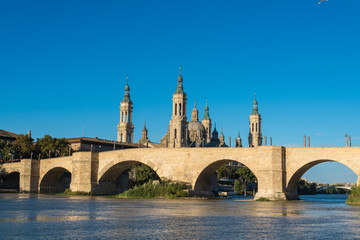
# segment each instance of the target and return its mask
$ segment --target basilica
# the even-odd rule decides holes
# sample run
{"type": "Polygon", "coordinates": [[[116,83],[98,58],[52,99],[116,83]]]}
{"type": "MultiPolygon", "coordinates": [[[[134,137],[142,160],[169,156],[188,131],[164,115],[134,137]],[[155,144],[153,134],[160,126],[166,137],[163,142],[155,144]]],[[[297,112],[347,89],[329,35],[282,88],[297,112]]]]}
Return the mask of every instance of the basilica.
{"type": "MultiPolygon", "coordinates": [[[[212,121],[210,117],[209,108],[207,101],[205,106],[204,115],[201,121],[199,121],[199,112],[196,106],[196,99],[194,102],[194,107],[191,113],[191,122],[187,118],[187,96],[184,90],[180,66],[180,72],[177,81],[177,87],[172,99],[172,115],[169,123],[167,132],[161,140],[161,143],[155,143],[149,140],[147,134],[146,123],[142,132],[142,137],[137,143],[142,146],[151,147],[165,147],[169,148],[192,147],[227,147],[231,146],[231,139],[229,138],[228,146],[225,142],[225,137],[222,131],[219,135],[215,125],[212,131],[212,121]]],[[[125,94],[120,106],[120,121],[117,127],[118,131],[117,138],[118,142],[133,143],[134,126],[132,123],[132,116],[133,104],[130,98],[130,89],[127,77],[127,82],[125,88],[125,94]]],[[[255,96],[253,104],[253,110],[249,118],[249,132],[248,141],[249,147],[254,147],[261,146],[263,140],[261,132],[261,116],[258,111],[258,104],[255,96]]],[[[235,141],[235,147],[242,147],[242,141],[239,134],[235,141]]],[[[265,146],[266,144],[266,136],[265,138],[265,146]]]]}

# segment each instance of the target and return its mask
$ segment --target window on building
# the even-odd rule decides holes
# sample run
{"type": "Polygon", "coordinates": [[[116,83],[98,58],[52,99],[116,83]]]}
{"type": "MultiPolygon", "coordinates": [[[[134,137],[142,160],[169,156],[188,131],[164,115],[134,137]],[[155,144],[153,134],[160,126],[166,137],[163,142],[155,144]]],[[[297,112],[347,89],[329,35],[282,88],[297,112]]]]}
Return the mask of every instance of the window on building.
{"type": "Polygon", "coordinates": [[[181,116],[181,102],[179,105],[179,116],[181,116]]]}
{"type": "Polygon", "coordinates": [[[177,130],[175,128],[174,133],[174,139],[178,138],[177,137],[177,130]]]}
{"type": "Polygon", "coordinates": [[[254,132],[254,123],[252,123],[252,132],[254,132]]]}
{"type": "Polygon", "coordinates": [[[177,115],[177,104],[175,104],[175,115],[177,115]]]}
{"type": "Polygon", "coordinates": [[[258,130],[258,124],[256,122],[256,133],[258,130]]]}

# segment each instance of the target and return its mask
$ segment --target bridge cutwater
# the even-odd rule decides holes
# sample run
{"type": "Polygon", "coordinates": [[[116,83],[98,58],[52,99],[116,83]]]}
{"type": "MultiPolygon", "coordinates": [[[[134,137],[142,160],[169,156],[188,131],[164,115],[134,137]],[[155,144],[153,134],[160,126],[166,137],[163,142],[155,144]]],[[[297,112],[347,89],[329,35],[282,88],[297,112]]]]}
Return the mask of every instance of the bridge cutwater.
{"type": "Polygon", "coordinates": [[[75,191],[91,192],[95,194],[112,194],[116,192],[116,183],[120,175],[131,166],[141,163],[148,165],[155,171],[162,180],[187,183],[190,189],[190,194],[200,196],[211,196],[214,189],[213,178],[214,173],[220,166],[231,161],[237,161],[248,167],[256,175],[258,182],[258,191],[254,199],[264,197],[274,200],[281,199],[293,200],[298,199],[297,188],[297,183],[303,174],[312,167],[320,163],[334,161],[342,163],[359,175],[360,171],[360,147],[305,147],[260,146],[251,148],[147,148],[128,149],[104,152],[76,152],[71,156],[46,159],[24,159],[19,162],[3,164],[1,168],[9,174],[15,173],[20,175],[20,192],[45,192],[49,189],[55,189],[62,175],[67,171],[71,173],[71,179],[70,190],[75,191]]]}

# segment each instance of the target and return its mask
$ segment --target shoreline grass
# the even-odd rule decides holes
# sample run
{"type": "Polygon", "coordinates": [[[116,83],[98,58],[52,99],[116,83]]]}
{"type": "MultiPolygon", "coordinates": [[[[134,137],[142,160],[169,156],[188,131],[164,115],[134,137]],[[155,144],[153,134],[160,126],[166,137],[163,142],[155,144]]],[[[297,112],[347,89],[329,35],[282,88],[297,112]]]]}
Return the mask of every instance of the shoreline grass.
{"type": "Polygon", "coordinates": [[[150,180],[150,182],[144,184],[128,190],[122,193],[115,195],[109,197],[116,198],[129,198],[146,199],[161,198],[168,199],[181,198],[185,198],[189,197],[189,193],[186,190],[185,184],[169,182],[162,182],[157,184],[153,184],[150,180]]]}
{"type": "Polygon", "coordinates": [[[90,192],[76,191],[72,192],[74,191],[71,191],[71,189],[67,189],[62,193],[58,193],[55,195],[62,195],[77,196],[92,196],[94,195],[90,192]]]}

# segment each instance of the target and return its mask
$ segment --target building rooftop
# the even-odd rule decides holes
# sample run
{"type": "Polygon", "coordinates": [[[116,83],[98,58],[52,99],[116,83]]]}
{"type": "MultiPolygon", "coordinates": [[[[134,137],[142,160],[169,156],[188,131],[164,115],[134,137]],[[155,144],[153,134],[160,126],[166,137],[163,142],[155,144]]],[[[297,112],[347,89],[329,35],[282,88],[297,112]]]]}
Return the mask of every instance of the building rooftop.
{"type": "Polygon", "coordinates": [[[17,139],[15,138],[19,135],[14,133],[1,129],[0,130],[0,137],[5,138],[12,138],[17,139]]]}
{"type": "Polygon", "coordinates": [[[75,138],[67,138],[67,139],[71,145],[71,143],[82,142],[86,142],[91,143],[102,144],[106,145],[113,144],[127,146],[132,147],[136,147],[140,146],[138,144],[121,142],[110,140],[102,139],[96,138],[98,137],[93,138],[87,137],[77,137],[75,138]]]}

